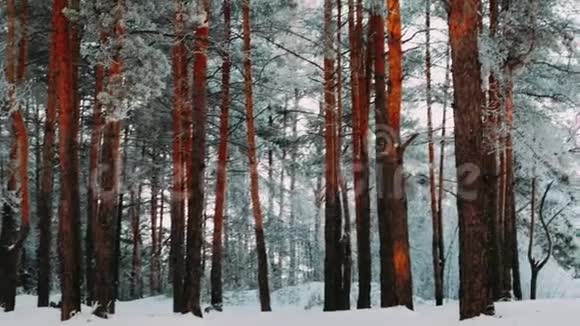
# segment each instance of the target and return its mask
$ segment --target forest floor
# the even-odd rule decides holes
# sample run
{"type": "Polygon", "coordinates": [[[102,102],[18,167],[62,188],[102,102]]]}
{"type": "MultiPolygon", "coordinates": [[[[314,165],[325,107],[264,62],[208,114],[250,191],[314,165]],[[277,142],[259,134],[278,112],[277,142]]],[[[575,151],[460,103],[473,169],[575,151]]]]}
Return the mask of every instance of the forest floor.
{"type": "MultiPolygon", "coordinates": [[[[350,326],[357,325],[450,326],[456,325],[479,326],[515,326],[519,325],[532,326],[560,326],[577,325],[580,318],[580,299],[560,299],[499,303],[496,307],[496,317],[481,317],[463,322],[458,322],[458,305],[454,301],[442,307],[435,307],[426,303],[419,303],[415,313],[404,308],[375,309],[344,312],[322,313],[318,305],[314,305],[311,310],[304,310],[304,306],[283,304],[274,297],[274,313],[260,313],[255,299],[246,301],[242,299],[237,306],[227,306],[224,312],[207,312],[204,319],[198,319],[190,315],[171,314],[171,298],[159,296],[128,302],[120,302],[117,309],[118,314],[107,320],[99,319],[91,315],[89,307],[84,307],[84,311],[65,324],[73,326],[82,325],[137,326],[190,326],[196,324],[214,326],[271,326],[300,326],[319,325],[350,326]]],[[[35,308],[36,296],[18,296],[17,301],[17,311],[10,313],[0,313],[0,326],[53,326],[62,325],[59,321],[59,310],[52,308],[35,308]]]]}

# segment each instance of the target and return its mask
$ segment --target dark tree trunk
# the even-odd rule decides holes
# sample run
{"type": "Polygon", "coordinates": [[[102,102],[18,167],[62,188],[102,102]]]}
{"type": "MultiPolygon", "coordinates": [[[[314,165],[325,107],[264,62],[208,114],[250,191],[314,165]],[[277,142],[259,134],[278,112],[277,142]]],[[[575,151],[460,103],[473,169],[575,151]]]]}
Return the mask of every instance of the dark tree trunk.
{"type": "Polygon", "coordinates": [[[530,300],[536,300],[537,296],[537,287],[538,273],[539,271],[535,269],[534,268],[531,272],[530,289],[530,300]]]}
{"type": "Polygon", "coordinates": [[[324,298],[324,311],[342,310],[342,264],[341,259],[342,255],[341,242],[341,210],[338,177],[337,132],[336,124],[337,120],[335,82],[334,76],[335,70],[335,47],[333,16],[333,4],[331,0],[325,0],[324,5],[324,106],[325,128],[325,180],[326,184],[325,195],[325,248],[324,281],[325,285],[324,298]]]}
{"type": "Polygon", "coordinates": [[[54,162],[55,158],[54,155],[56,116],[56,90],[55,79],[57,66],[56,65],[56,56],[55,43],[51,41],[48,78],[48,102],[46,108],[44,132],[44,137],[42,147],[42,158],[41,179],[38,200],[38,209],[39,220],[38,224],[39,236],[39,241],[37,254],[38,262],[38,272],[37,276],[38,284],[37,288],[38,302],[38,307],[48,307],[51,285],[51,252],[52,234],[51,230],[53,209],[52,201],[53,203],[54,162]]]}
{"type": "Polygon", "coordinates": [[[346,181],[342,181],[341,184],[342,208],[344,219],[344,233],[341,240],[343,249],[343,263],[342,272],[343,276],[342,283],[342,310],[350,310],[351,305],[350,300],[352,277],[352,256],[351,233],[351,222],[348,195],[348,190],[346,181]]]}
{"type": "Polygon", "coordinates": [[[431,207],[432,229],[432,254],[433,264],[434,290],[434,295],[437,307],[443,305],[443,268],[442,259],[443,253],[439,252],[440,248],[439,244],[442,231],[441,219],[439,219],[440,214],[438,210],[437,185],[435,181],[435,154],[433,134],[431,72],[432,67],[431,54],[431,43],[430,39],[431,33],[431,1],[429,0],[426,3],[426,48],[425,58],[426,72],[426,80],[428,129],[428,142],[429,174],[430,198],[431,207]]]}
{"type": "Polygon", "coordinates": [[[157,149],[154,149],[152,156],[153,172],[152,170],[151,189],[150,212],[150,231],[151,237],[150,260],[150,271],[149,283],[151,296],[160,294],[160,281],[161,283],[160,270],[161,264],[159,254],[159,231],[158,233],[159,225],[158,205],[159,187],[160,189],[159,183],[160,173],[158,165],[158,154],[157,149]]]}
{"type": "Polygon", "coordinates": [[[173,312],[181,312],[185,311],[185,303],[183,285],[185,269],[184,261],[185,198],[186,200],[185,178],[184,145],[182,141],[187,133],[183,129],[190,126],[184,124],[184,107],[188,102],[188,91],[187,68],[187,50],[183,39],[185,30],[184,21],[184,5],[183,1],[176,1],[177,8],[174,23],[177,36],[173,50],[174,105],[173,116],[173,187],[171,195],[171,238],[170,257],[171,281],[173,289],[173,312]]]}
{"type": "MultiPolygon", "coordinates": [[[[290,207],[289,226],[291,230],[296,228],[296,170],[296,164],[298,152],[297,147],[298,129],[297,129],[299,105],[300,98],[298,89],[295,89],[295,110],[296,112],[291,115],[292,119],[292,142],[290,146],[290,166],[289,170],[290,184],[290,191],[289,195],[290,207]]],[[[297,277],[296,273],[297,269],[297,239],[294,233],[289,234],[289,265],[288,286],[295,286],[297,282],[297,277]]]]}
{"type": "Polygon", "coordinates": [[[114,298],[114,260],[116,225],[116,220],[118,213],[118,188],[119,182],[118,178],[119,174],[120,128],[120,122],[116,121],[106,122],[103,138],[103,142],[101,154],[101,165],[103,166],[100,180],[101,184],[101,188],[99,196],[100,202],[97,219],[95,226],[95,247],[96,265],[95,276],[96,302],[97,306],[94,312],[98,317],[106,318],[111,309],[114,298]]]}
{"type": "Polygon", "coordinates": [[[268,277],[268,260],[264,232],[263,218],[260,200],[258,166],[256,151],[256,136],[254,120],[253,86],[251,57],[250,0],[242,0],[243,29],[244,79],[246,103],[245,102],[247,129],[248,151],[248,157],[250,169],[250,183],[252,203],[252,207],[255,223],[256,246],[258,265],[258,280],[260,303],[262,311],[271,311],[270,298],[270,293],[268,277]]]}
{"type": "MultiPolygon", "coordinates": [[[[488,102],[484,116],[484,125],[485,135],[483,141],[484,145],[483,164],[483,173],[485,204],[485,212],[489,230],[489,269],[488,273],[490,289],[490,300],[497,301],[510,294],[504,292],[503,285],[506,283],[502,280],[504,275],[501,235],[503,231],[503,225],[500,215],[499,197],[500,189],[500,173],[498,149],[498,115],[501,102],[501,96],[499,86],[499,82],[492,73],[489,78],[488,102]]],[[[498,4],[496,0],[491,0],[489,4],[490,8],[490,29],[493,38],[497,32],[498,18],[498,4]]]]}
{"type": "Polygon", "coordinates": [[[227,167],[228,149],[229,114],[230,104],[230,84],[231,62],[230,54],[231,18],[231,0],[224,0],[224,22],[226,30],[224,37],[226,46],[222,66],[222,85],[220,121],[220,141],[218,153],[218,160],[216,190],[216,199],[212,248],[211,287],[211,304],[217,309],[221,310],[223,302],[223,275],[222,277],[223,253],[224,213],[226,204],[227,167]]]}
{"type": "Polygon", "coordinates": [[[142,242],[140,226],[141,202],[142,184],[138,184],[137,189],[131,189],[130,199],[131,205],[131,223],[132,245],[132,260],[130,292],[130,298],[135,299],[142,298],[142,242]]]}
{"type": "MultiPolygon", "coordinates": [[[[114,282],[115,268],[114,264],[115,241],[118,211],[118,207],[121,167],[121,159],[120,155],[121,145],[121,121],[109,116],[104,126],[103,139],[100,157],[100,186],[98,194],[99,205],[94,226],[95,258],[95,285],[96,307],[93,314],[102,318],[107,318],[113,307],[114,301],[114,282]]],[[[116,51],[113,62],[109,68],[109,83],[108,87],[113,97],[120,97],[124,86],[122,77],[123,71],[123,61],[119,54],[120,49],[116,51]]],[[[125,33],[124,24],[124,15],[125,5],[124,0],[118,0],[119,9],[114,18],[113,35],[120,42],[125,33]]],[[[109,109],[114,113],[117,108],[113,107],[109,109]]]]}
{"type": "MultiPolygon", "coordinates": [[[[102,131],[104,123],[102,115],[102,104],[98,99],[99,94],[104,92],[105,67],[100,64],[95,67],[95,101],[93,115],[93,127],[91,132],[89,158],[89,169],[87,197],[87,225],[85,239],[85,261],[86,295],[86,304],[92,306],[95,299],[95,261],[94,238],[95,226],[98,214],[98,190],[97,192],[99,171],[98,167],[99,161],[99,151],[102,135],[102,131]]],[[[105,42],[102,36],[101,44],[105,42]]]]}

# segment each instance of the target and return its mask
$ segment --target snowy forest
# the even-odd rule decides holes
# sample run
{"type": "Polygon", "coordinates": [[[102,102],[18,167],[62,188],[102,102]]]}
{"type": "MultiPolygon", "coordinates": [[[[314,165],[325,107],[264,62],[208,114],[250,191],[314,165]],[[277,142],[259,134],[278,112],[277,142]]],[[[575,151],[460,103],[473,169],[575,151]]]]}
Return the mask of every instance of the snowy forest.
{"type": "Polygon", "coordinates": [[[571,325],[580,313],[580,9],[574,0],[0,0],[0,309],[0,325],[56,324],[72,319],[73,325],[140,323],[240,325],[353,324],[459,325],[460,320],[476,318],[477,325],[571,325]],[[358,309],[357,314],[331,312],[358,309]]]}

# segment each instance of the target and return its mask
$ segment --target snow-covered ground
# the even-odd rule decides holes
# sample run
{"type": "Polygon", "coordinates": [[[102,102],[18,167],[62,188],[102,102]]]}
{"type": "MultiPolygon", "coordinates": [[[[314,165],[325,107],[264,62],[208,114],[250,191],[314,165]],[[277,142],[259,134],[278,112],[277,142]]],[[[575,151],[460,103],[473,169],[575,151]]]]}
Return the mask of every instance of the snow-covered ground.
{"type": "MultiPolygon", "coordinates": [[[[171,302],[169,298],[160,296],[129,302],[119,303],[118,314],[107,320],[98,319],[90,314],[90,308],[84,306],[84,311],[63,325],[156,326],[206,325],[213,326],[268,326],[272,325],[283,326],[307,326],[311,325],[358,326],[390,325],[397,326],[447,326],[458,325],[481,326],[567,326],[578,325],[580,318],[580,299],[560,299],[498,303],[496,309],[498,314],[493,317],[482,317],[459,323],[457,303],[449,303],[440,309],[427,303],[418,303],[415,313],[402,307],[389,309],[374,309],[359,311],[324,313],[316,303],[319,299],[310,295],[303,295],[295,301],[288,296],[296,291],[291,288],[278,291],[273,295],[274,313],[259,313],[255,296],[242,294],[228,300],[239,304],[227,306],[224,313],[213,312],[206,314],[204,319],[199,319],[189,315],[171,314],[171,302]]],[[[0,313],[0,326],[51,326],[62,325],[59,320],[59,310],[52,308],[35,308],[36,298],[32,296],[19,296],[15,313],[0,313]]],[[[301,289],[303,294],[319,288],[317,283],[301,289]]]]}

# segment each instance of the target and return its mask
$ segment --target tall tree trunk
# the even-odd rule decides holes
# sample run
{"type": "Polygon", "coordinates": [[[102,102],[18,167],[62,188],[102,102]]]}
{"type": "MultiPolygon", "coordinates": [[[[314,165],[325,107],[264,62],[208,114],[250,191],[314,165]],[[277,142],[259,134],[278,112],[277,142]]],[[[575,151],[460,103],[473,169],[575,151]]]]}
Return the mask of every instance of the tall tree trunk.
{"type": "Polygon", "coordinates": [[[504,209],[505,236],[504,241],[505,254],[504,257],[505,261],[504,265],[507,270],[507,275],[510,276],[511,270],[512,285],[505,290],[513,289],[514,296],[520,301],[522,298],[522,294],[519,267],[516,214],[515,209],[515,178],[513,166],[514,162],[513,143],[512,136],[514,121],[513,77],[509,70],[506,75],[505,98],[505,107],[506,125],[507,133],[504,140],[505,156],[506,181],[504,209]]]}
{"type": "MultiPolygon", "coordinates": [[[[500,171],[498,151],[498,117],[501,99],[499,82],[492,72],[489,77],[488,103],[484,115],[484,128],[486,135],[483,140],[484,144],[483,165],[485,208],[485,213],[489,226],[489,271],[490,299],[494,301],[499,300],[510,293],[504,293],[503,285],[505,284],[503,280],[503,258],[500,234],[502,234],[503,224],[500,218],[499,193],[500,193],[500,171]]],[[[499,9],[497,0],[491,0],[489,4],[490,8],[490,28],[491,36],[494,38],[497,32],[499,9]]]]}
{"type": "Polygon", "coordinates": [[[171,280],[173,291],[173,312],[183,312],[185,308],[183,285],[185,269],[184,262],[184,255],[185,201],[186,197],[185,180],[185,163],[183,158],[184,154],[183,135],[187,132],[182,128],[187,127],[182,121],[183,117],[184,104],[188,102],[186,98],[190,95],[185,91],[184,84],[188,84],[187,75],[187,50],[185,46],[184,35],[185,31],[184,12],[184,3],[180,0],[176,0],[175,29],[177,35],[173,49],[174,108],[173,109],[173,186],[171,196],[171,246],[170,250],[171,280]]]}
{"type": "MultiPolygon", "coordinates": [[[[97,222],[94,226],[95,228],[95,243],[96,265],[95,276],[96,301],[97,305],[94,314],[102,318],[107,318],[107,314],[111,311],[114,298],[114,259],[116,224],[116,220],[118,212],[118,203],[120,160],[120,135],[121,129],[119,121],[107,121],[105,125],[101,155],[101,164],[103,167],[100,180],[101,184],[101,188],[99,196],[100,204],[98,211],[97,222]]],[[[112,68],[110,77],[114,76],[112,68]]]]}
{"type": "Polygon", "coordinates": [[[443,305],[443,283],[442,262],[439,258],[443,255],[439,251],[439,243],[440,229],[442,228],[441,221],[438,217],[440,216],[437,205],[438,201],[436,189],[435,174],[435,155],[433,135],[432,108],[431,68],[432,68],[430,43],[431,27],[430,17],[431,13],[431,1],[429,0],[426,3],[426,51],[425,55],[426,69],[427,112],[428,122],[428,145],[429,167],[429,176],[431,203],[432,227],[432,249],[434,284],[436,306],[443,305]]]}
{"type": "Polygon", "coordinates": [[[71,29],[63,11],[69,3],[63,0],[55,0],[53,7],[53,34],[52,39],[56,60],[56,68],[59,72],[55,77],[56,93],[59,121],[59,139],[60,179],[61,191],[59,213],[59,255],[61,259],[61,288],[62,292],[61,313],[61,320],[68,320],[75,313],[81,310],[80,286],[81,282],[80,277],[81,268],[80,263],[80,226],[78,166],[78,107],[75,103],[76,98],[74,84],[73,47],[71,29]]]}
{"type": "Polygon", "coordinates": [[[335,59],[336,55],[334,47],[335,43],[333,19],[333,0],[325,0],[324,5],[324,103],[325,129],[325,180],[326,184],[325,195],[325,255],[324,278],[325,283],[324,300],[324,311],[331,311],[340,310],[342,298],[341,229],[341,211],[338,179],[337,130],[336,124],[337,120],[335,82],[334,76],[335,70],[335,59]]]}
{"type": "MultiPolygon", "coordinates": [[[[278,239],[272,245],[271,252],[278,252],[278,259],[271,262],[272,268],[272,280],[274,289],[280,289],[283,285],[283,258],[285,254],[284,237],[284,222],[286,203],[286,188],[285,184],[286,176],[286,170],[287,150],[286,146],[282,146],[282,153],[280,161],[279,200],[279,209],[278,214],[273,223],[273,238],[278,239]]],[[[286,134],[288,118],[288,98],[285,98],[285,102],[282,114],[282,126],[279,132],[280,137],[286,138],[286,134]]]]}
{"type": "Polygon", "coordinates": [[[54,161],[55,157],[54,153],[56,120],[56,86],[55,81],[57,66],[56,49],[55,51],[56,44],[51,41],[49,58],[48,85],[48,99],[45,116],[44,135],[42,147],[42,157],[41,180],[38,201],[38,210],[39,220],[38,224],[39,234],[39,241],[37,254],[38,262],[37,286],[38,302],[38,307],[48,307],[51,285],[51,252],[52,234],[51,229],[52,223],[53,203],[54,161]]]}
{"type": "Polygon", "coordinates": [[[405,148],[412,139],[409,139],[405,145],[401,145],[400,127],[401,120],[402,84],[403,79],[402,68],[402,41],[400,9],[399,0],[388,0],[388,57],[389,65],[387,125],[392,143],[396,147],[391,149],[386,147],[386,151],[383,155],[385,196],[387,197],[387,225],[391,234],[391,250],[392,256],[389,262],[393,271],[395,303],[397,305],[405,305],[408,309],[413,309],[413,291],[407,214],[407,201],[405,187],[405,179],[403,171],[403,160],[405,148]]]}
{"type": "Polygon", "coordinates": [[[362,7],[362,1],[358,0],[355,8],[354,0],[348,0],[348,8],[349,40],[351,51],[351,92],[353,136],[353,172],[355,199],[355,215],[357,236],[359,293],[357,303],[357,309],[370,308],[371,272],[370,227],[370,200],[368,178],[368,157],[367,134],[368,109],[364,100],[366,87],[362,84],[366,83],[363,71],[364,53],[362,38],[362,22],[363,18],[362,7]]]}
{"type": "MultiPolygon", "coordinates": [[[[220,121],[220,142],[218,152],[217,181],[216,184],[216,197],[212,251],[211,284],[211,304],[217,309],[221,310],[223,302],[223,278],[222,274],[223,252],[224,213],[226,202],[227,174],[228,146],[229,119],[230,99],[230,80],[231,66],[230,49],[231,27],[231,0],[224,0],[223,6],[224,14],[225,33],[224,37],[225,45],[225,51],[222,66],[222,85],[220,121]]],[[[270,190],[270,196],[273,196],[270,190]]]]}
{"type": "Polygon", "coordinates": [[[268,266],[261,204],[260,201],[258,165],[256,151],[256,138],[254,120],[253,86],[251,57],[250,0],[242,0],[243,32],[243,49],[244,57],[243,61],[244,71],[244,79],[246,103],[245,102],[247,128],[248,150],[248,156],[250,168],[250,175],[252,207],[255,223],[256,243],[256,247],[258,263],[258,280],[261,310],[264,311],[271,311],[270,300],[270,294],[268,278],[268,266]]]}
{"type": "Polygon", "coordinates": [[[30,226],[29,217],[28,168],[28,139],[26,126],[17,97],[17,89],[24,81],[27,56],[28,40],[27,29],[28,7],[27,1],[23,1],[18,11],[14,0],[7,0],[8,27],[7,44],[6,74],[8,85],[8,105],[13,135],[13,141],[11,146],[10,159],[11,163],[7,190],[16,194],[19,200],[19,206],[21,215],[20,230],[16,233],[15,211],[9,202],[3,204],[2,211],[2,229],[0,233],[0,259],[3,263],[0,267],[0,306],[7,312],[15,310],[16,290],[18,279],[18,267],[24,241],[28,235],[30,226]],[[20,38],[17,43],[17,34],[20,38]]]}
{"type": "MultiPolygon", "coordinates": [[[[294,101],[295,111],[292,115],[292,142],[290,146],[290,166],[289,170],[290,184],[290,192],[289,197],[290,205],[289,228],[294,230],[296,227],[296,184],[297,180],[296,171],[296,162],[298,158],[298,149],[297,145],[298,131],[298,116],[300,96],[298,89],[295,89],[295,94],[294,101]]],[[[297,268],[297,240],[294,233],[289,234],[289,267],[288,286],[295,286],[297,282],[297,274],[296,276],[297,268]]]]}
{"type": "MultiPolygon", "coordinates": [[[[95,281],[96,308],[93,313],[102,318],[107,318],[112,309],[114,297],[114,261],[115,239],[118,211],[118,206],[121,166],[120,154],[121,138],[121,122],[114,116],[116,108],[109,108],[112,115],[107,117],[104,125],[103,140],[100,157],[100,164],[102,168],[100,172],[100,187],[98,195],[99,205],[94,226],[95,258],[96,258],[95,281]]],[[[123,62],[118,49],[114,56],[113,62],[109,68],[109,80],[108,89],[112,96],[116,98],[121,97],[123,86],[123,62]]],[[[118,9],[114,18],[113,35],[121,44],[125,33],[124,19],[125,0],[117,0],[118,9]]]]}
{"type": "Polygon", "coordinates": [[[193,143],[191,158],[191,179],[189,179],[190,194],[188,206],[187,253],[186,263],[188,271],[185,287],[188,287],[187,310],[200,318],[202,314],[200,305],[202,262],[201,252],[202,250],[204,198],[204,182],[206,143],[207,105],[207,84],[206,80],[207,68],[207,54],[209,27],[209,0],[200,0],[197,4],[197,9],[202,17],[200,24],[196,29],[194,46],[193,97],[193,143]]]}
{"type": "Polygon", "coordinates": [[[441,292],[440,296],[442,305],[445,291],[444,288],[444,273],[446,261],[444,242],[443,217],[444,178],[446,134],[447,110],[450,81],[450,59],[449,46],[447,47],[446,56],[447,60],[444,87],[443,112],[442,116],[440,149],[439,162],[438,187],[437,204],[437,222],[438,226],[437,231],[437,241],[438,264],[440,265],[439,272],[439,276],[441,280],[441,292]]]}
{"type": "MultiPolygon", "coordinates": [[[[388,244],[392,241],[388,227],[386,214],[388,207],[388,203],[386,193],[386,185],[383,179],[387,174],[383,171],[387,164],[377,163],[377,212],[379,220],[380,256],[380,277],[381,307],[387,307],[396,305],[394,286],[394,278],[393,271],[389,264],[392,254],[392,247],[388,244]]],[[[384,56],[380,54],[385,53],[384,44],[384,20],[382,15],[380,5],[375,3],[376,8],[371,13],[369,27],[373,32],[373,42],[375,57],[374,67],[375,75],[375,114],[377,130],[382,127],[383,134],[387,124],[386,110],[385,103],[386,105],[385,61],[384,56]]],[[[383,135],[376,140],[376,150],[377,158],[379,158],[389,140],[383,135]]]]}
{"type": "Polygon", "coordinates": [[[487,238],[488,228],[484,212],[483,189],[483,181],[476,167],[482,165],[482,135],[483,129],[481,120],[484,97],[481,86],[478,42],[481,2],[477,0],[451,0],[448,19],[453,67],[455,140],[458,189],[457,203],[459,224],[460,272],[460,319],[474,318],[488,310],[487,266],[488,262],[487,238]]]}
{"type": "MultiPolygon", "coordinates": [[[[89,156],[89,168],[87,198],[87,225],[85,239],[85,254],[86,304],[92,306],[95,299],[95,255],[94,248],[95,226],[98,214],[98,183],[99,171],[98,167],[99,163],[99,150],[101,141],[104,122],[102,115],[102,104],[98,98],[100,94],[104,91],[105,67],[101,64],[97,64],[95,68],[95,102],[93,110],[93,127],[91,132],[89,156]]],[[[105,41],[103,36],[101,37],[100,43],[102,46],[105,41]]]]}
{"type": "Polygon", "coordinates": [[[343,113],[342,96],[343,92],[342,61],[342,0],[337,0],[337,52],[336,57],[337,69],[336,73],[337,77],[336,94],[337,92],[337,104],[336,125],[337,131],[336,152],[337,177],[338,179],[342,210],[341,212],[344,216],[344,229],[340,240],[342,249],[340,253],[341,270],[342,274],[341,279],[341,309],[346,310],[350,309],[350,294],[352,278],[352,262],[350,226],[350,214],[349,210],[347,185],[343,175],[341,160],[343,131],[342,124],[343,113]]]}
{"type": "MultiPolygon", "coordinates": [[[[73,122],[70,129],[73,141],[71,145],[71,150],[73,154],[71,156],[71,187],[73,190],[70,195],[74,215],[79,223],[76,224],[74,231],[74,242],[77,247],[74,251],[74,257],[78,274],[74,276],[76,283],[74,289],[75,306],[80,309],[80,303],[82,300],[82,294],[81,289],[83,277],[82,272],[82,252],[81,247],[82,237],[80,224],[81,217],[80,204],[81,200],[80,195],[80,158],[79,151],[80,147],[81,125],[80,97],[79,90],[79,70],[81,58],[81,23],[77,20],[67,18],[70,39],[71,61],[70,65],[72,72],[71,82],[73,91],[69,95],[73,102],[73,122]]],[[[69,0],[67,7],[78,12],[80,9],[80,0],[69,0]]]]}

